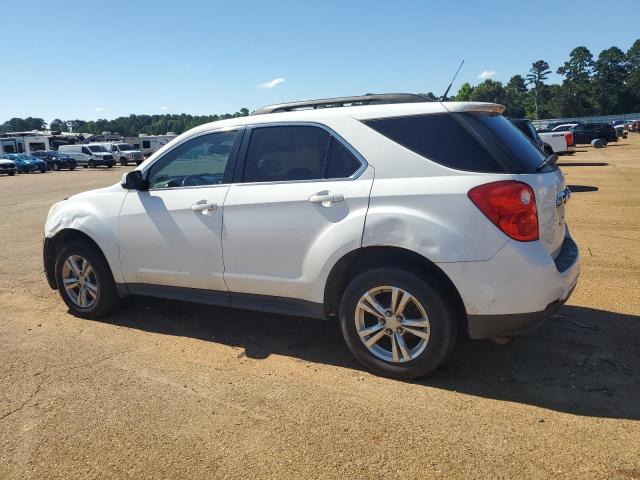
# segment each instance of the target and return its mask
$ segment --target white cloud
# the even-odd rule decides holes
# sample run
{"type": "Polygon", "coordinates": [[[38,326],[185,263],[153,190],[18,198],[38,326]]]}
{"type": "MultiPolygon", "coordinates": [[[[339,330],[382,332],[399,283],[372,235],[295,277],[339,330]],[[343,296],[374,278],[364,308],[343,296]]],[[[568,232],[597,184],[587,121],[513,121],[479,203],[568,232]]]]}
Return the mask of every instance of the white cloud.
{"type": "Polygon", "coordinates": [[[480,79],[488,79],[496,75],[498,73],[494,70],[489,70],[491,71],[485,70],[478,75],[479,80],[480,79]]]}
{"type": "Polygon", "coordinates": [[[164,111],[168,110],[169,107],[167,106],[163,106],[159,108],[164,111]]]}
{"type": "Polygon", "coordinates": [[[94,109],[96,112],[100,112],[104,110],[104,107],[97,107],[94,109]]]}
{"type": "Polygon", "coordinates": [[[267,88],[269,89],[274,87],[284,82],[286,80],[283,78],[276,78],[268,82],[260,83],[256,86],[259,88],[267,88]]]}

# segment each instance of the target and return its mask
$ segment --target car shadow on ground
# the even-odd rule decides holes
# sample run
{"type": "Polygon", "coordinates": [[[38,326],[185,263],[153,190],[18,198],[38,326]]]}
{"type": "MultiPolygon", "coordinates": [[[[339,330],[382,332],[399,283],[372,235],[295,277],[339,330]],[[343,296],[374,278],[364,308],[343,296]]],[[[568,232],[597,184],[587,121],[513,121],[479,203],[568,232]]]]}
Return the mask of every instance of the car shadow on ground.
{"type": "Polygon", "coordinates": [[[583,166],[609,166],[609,163],[603,162],[574,162],[568,163],[560,162],[556,162],[556,166],[564,167],[583,166]]]}
{"type": "MultiPolygon", "coordinates": [[[[537,331],[517,338],[507,346],[499,346],[489,341],[462,340],[447,364],[427,377],[410,383],[459,392],[480,397],[521,403],[578,415],[632,419],[640,418],[640,317],[575,306],[565,306],[537,331]]],[[[194,338],[240,348],[245,356],[254,359],[263,359],[273,354],[288,356],[306,361],[362,370],[344,344],[337,322],[307,319],[140,297],[130,299],[124,307],[101,321],[112,324],[156,333],[194,338]]]]}
{"type": "Polygon", "coordinates": [[[567,185],[567,186],[572,193],[594,192],[599,190],[600,189],[596,186],[580,185],[567,185]]]}

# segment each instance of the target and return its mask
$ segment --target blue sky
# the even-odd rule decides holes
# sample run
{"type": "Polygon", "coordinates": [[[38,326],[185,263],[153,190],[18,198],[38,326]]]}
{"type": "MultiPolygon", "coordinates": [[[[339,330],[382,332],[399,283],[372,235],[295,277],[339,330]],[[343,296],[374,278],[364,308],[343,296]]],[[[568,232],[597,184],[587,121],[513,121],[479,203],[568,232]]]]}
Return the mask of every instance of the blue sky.
{"type": "MultiPolygon", "coordinates": [[[[586,45],[595,56],[603,49],[615,45],[625,50],[640,36],[640,0],[594,1],[394,1],[293,1],[243,2],[122,0],[99,1],[64,1],[55,8],[50,0],[0,0],[4,53],[0,76],[0,123],[14,116],[71,119],[111,118],[132,113],[179,113],[204,114],[231,112],[282,101],[379,92],[443,92],[462,58],[466,61],[452,91],[465,81],[478,84],[480,72],[496,72],[491,78],[505,82],[515,73],[525,74],[534,60],[545,59],[555,72],[575,46],[586,45]]],[[[550,80],[561,81],[556,74],[550,80]]]]}

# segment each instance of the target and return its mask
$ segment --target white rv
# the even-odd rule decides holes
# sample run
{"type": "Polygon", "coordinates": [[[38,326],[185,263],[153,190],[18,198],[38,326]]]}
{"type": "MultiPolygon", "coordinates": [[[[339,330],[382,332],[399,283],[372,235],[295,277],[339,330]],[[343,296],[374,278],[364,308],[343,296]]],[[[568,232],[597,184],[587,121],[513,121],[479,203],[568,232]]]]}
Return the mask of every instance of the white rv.
{"type": "Polygon", "coordinates": [[[1,149],[3,154],[14,153],[18,153],[31,154],[36,151],[45,150],[50,150],[49,135],[46,135],[34,132],[13,132],[5,134],[7,135],[0,140],[1,149]]]}
{"type": "Polygon", "coordinates": [[[172,140],[178,136],[170,133],[166,135],[145,135],[141,134],[139,137],[140,149],[145,157],[149,157],[151,155],[160,148],[168,143],[172,140]]]}

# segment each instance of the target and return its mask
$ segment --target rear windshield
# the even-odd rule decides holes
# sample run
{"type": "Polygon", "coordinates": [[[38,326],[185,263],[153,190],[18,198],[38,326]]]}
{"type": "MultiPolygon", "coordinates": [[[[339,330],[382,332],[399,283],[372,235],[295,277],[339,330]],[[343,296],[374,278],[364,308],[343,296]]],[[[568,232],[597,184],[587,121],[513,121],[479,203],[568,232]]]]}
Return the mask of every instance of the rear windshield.
{"type": "Polygon", "coordinates": [[[438,114],[389,118],[364,121],[365,124],[399,144],[433,161],[453,169],[476,172],[499,173],[534,173],[545,158],[544,153],[512,123],[502,115],[487,113],[474,112],[470,113],[438,114]]]}

